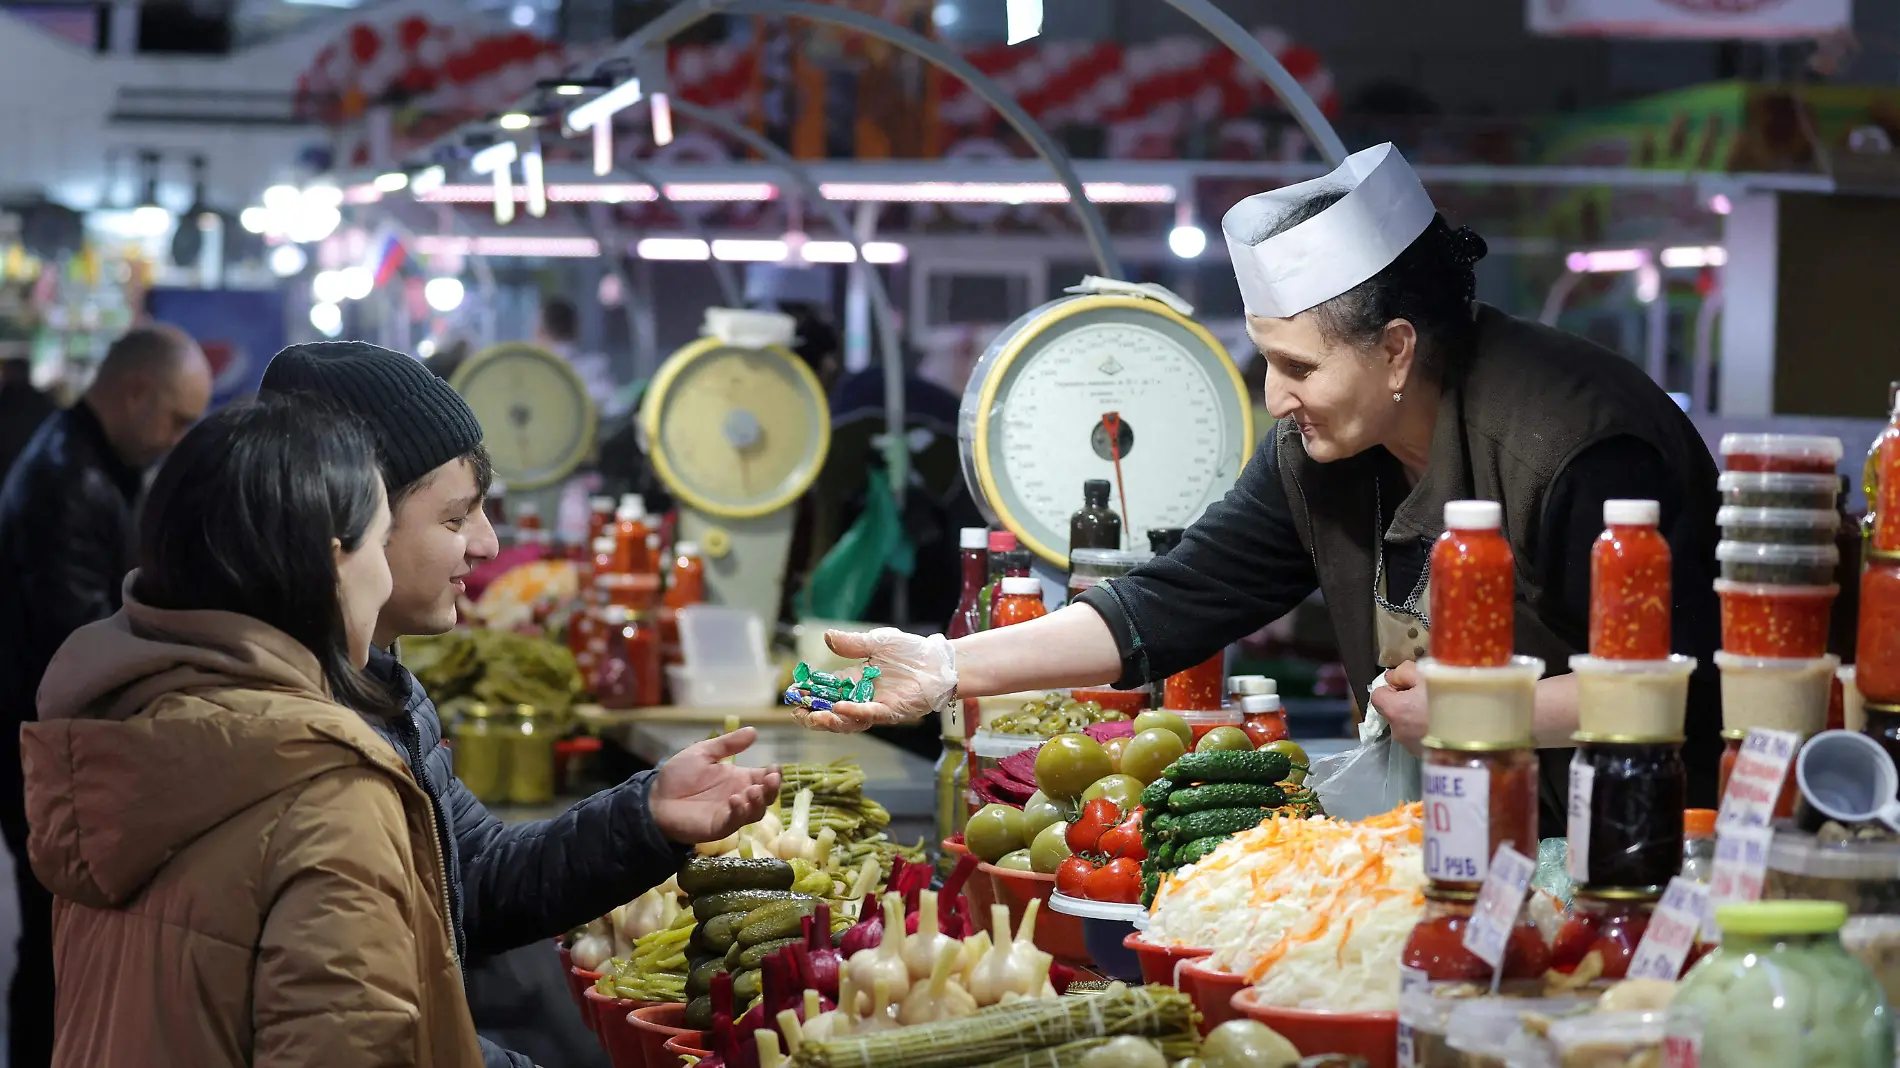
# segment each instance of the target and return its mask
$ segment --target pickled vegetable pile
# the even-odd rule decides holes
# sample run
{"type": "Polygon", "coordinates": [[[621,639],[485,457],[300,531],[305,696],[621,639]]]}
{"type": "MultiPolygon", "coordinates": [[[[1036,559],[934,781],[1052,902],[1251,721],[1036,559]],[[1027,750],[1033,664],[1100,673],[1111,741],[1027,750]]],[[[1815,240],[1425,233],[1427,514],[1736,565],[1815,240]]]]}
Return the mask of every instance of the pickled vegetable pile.
{"type": "Polygon", "coordinates": [[[1152,904],[1163,877],[1207,857],[1234,834],[1258,826],[1262,820],[1276,815],[1299,819],[1322,814],[1317,797],[1293,778],[1304,774],[1304,761],[1296,773],[1294,760],[1284,749],[1210,749],[1183,755],[1167,765],[1143,791],[1140,799],[1145,812],[1143,838],[1148,858],[1143,866],[1142,904],[1152,904]]]}

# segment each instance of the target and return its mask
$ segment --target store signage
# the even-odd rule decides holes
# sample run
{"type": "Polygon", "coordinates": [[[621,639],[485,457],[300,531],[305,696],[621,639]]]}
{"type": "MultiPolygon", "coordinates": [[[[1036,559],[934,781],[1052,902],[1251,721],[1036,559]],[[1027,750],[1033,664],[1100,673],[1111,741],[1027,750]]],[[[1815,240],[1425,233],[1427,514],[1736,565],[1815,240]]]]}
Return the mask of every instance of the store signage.
{"type": "Polygon", "coordinates": [[[1651,978],[1673,982],[1680,976],[1683,965],[1700,929],[1704,925],[1707,906],[1707,888],[1691,879],[1678,876],[1672,878],[1633,955],[1627,974],[1629,978],[1651,978]]]}
{"type": "Polygon", "coordinates": [[[1770,824],[1792,762],[1800,746],[1800,737],[1792,732],[1759,728],[1749,730],[1741,746],[1721,802],[1717,823],[1717,833],[1747,827],[1764,827],[1770,824]]]}
{"type": "Polygon", "coordinates": [[[1530,31],[1536,34],[1717,39],[1809,39],[1847,31],[1851,26],[1852,0],[1527,0],[1527,21],[1530,31]]]}
{"type": "Polygon", "coordinates": [[[1501,844],[1491,858],[1489,868],[1463,939],[1463,947],[1496,969],[1500,966],[1536,869],[1536,862],[1506,844],[1501,844]]]}

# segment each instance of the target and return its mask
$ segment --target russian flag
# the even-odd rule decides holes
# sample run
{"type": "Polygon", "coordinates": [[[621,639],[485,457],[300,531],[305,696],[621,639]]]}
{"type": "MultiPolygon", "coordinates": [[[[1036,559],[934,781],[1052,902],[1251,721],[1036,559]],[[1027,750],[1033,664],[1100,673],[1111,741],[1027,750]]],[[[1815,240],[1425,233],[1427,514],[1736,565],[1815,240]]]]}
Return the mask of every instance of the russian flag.
{"type": "Polygon", "coordinates": [[[366,264],[373,274],[375,287],[380,288],[393,279],[406,259],[406,251],[393,228],[384,227],[379,233],[371,245],[366,264]]]}

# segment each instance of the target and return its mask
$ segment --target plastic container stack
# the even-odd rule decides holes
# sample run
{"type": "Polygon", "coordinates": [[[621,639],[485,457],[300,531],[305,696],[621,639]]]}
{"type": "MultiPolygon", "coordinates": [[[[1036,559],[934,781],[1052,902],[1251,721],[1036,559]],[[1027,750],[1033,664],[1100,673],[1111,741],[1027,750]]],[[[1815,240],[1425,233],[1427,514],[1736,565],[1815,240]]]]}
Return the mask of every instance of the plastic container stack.
{"type": "MultiPolygon", "coordinates": [[[[1728,434],[1720,443],[1726,470],[1718,483],[1725,503],[1718,516],[1724,539],[1716,548],[1722,576],[1715,583],[1722,605],[1722,649],[1715,655],[1722,674],[1724,756],[1720,776],[1723,790],[1743,739],[1752,728],[1787,730],[1805,739],[1825,728],[1838,658],[1826,654],[1831,610],[1839,588],[1833,581],[1839,563],[1837,502],[1842,444],[1837,438],[1778,434],[1728,434]]],[[[1797,789],[1790,775],[1774,814],[1778,818],[1791,817],[1797,789]]]]}

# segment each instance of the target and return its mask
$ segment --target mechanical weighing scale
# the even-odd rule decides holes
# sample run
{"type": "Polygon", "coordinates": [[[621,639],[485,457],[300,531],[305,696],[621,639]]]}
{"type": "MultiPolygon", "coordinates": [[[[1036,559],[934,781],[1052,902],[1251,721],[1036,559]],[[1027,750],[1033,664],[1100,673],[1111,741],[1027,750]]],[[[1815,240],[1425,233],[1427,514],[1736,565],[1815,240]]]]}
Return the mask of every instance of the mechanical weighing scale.
{"type": "Polygon", "coordinates": [[[1057,572],[1066,571],[1070,516],[1082,505],[1082,482],[1105,478],[1116,484],[1115,505],[1123,520],[1124,547],[1145,548],[1148,529],[1188,526],[1232,486],[1256,445],[1252,406],[1240,373],[1216,337],[1189,318],[1192,308],[1158,287],[1089,280],[1098,291],[1058,299],[1024,314],[994,339],[976,366],[962,399],[959,435],[965,478],[986,518],[1016,534],[1022,544],[1057,572]]]}
{"type": "Polygon", "coordinates": [[[451,375],[451,385],[464,397],[480,423],[496,477],[510,495],[536,502],[543,517],[558,514],[559,485],[584,461],[595,443],[598,414],[581,378],[564,359],[544,349],[516,341],[493,346],[471,356],[451,375]]]}
{"type": "Polygon", "coordinates": [[[682,347],[664,361],[646,393],[639,416],[640,434],[656,473],[678,501],[680,539],[698,542],[705,556],[708,602],[751,609],[769,626],[778,619],[796,502],[818,476],[830,444],[830,415],[823,388],[807,364],[783,344],[707,336],[682,347]]]}

